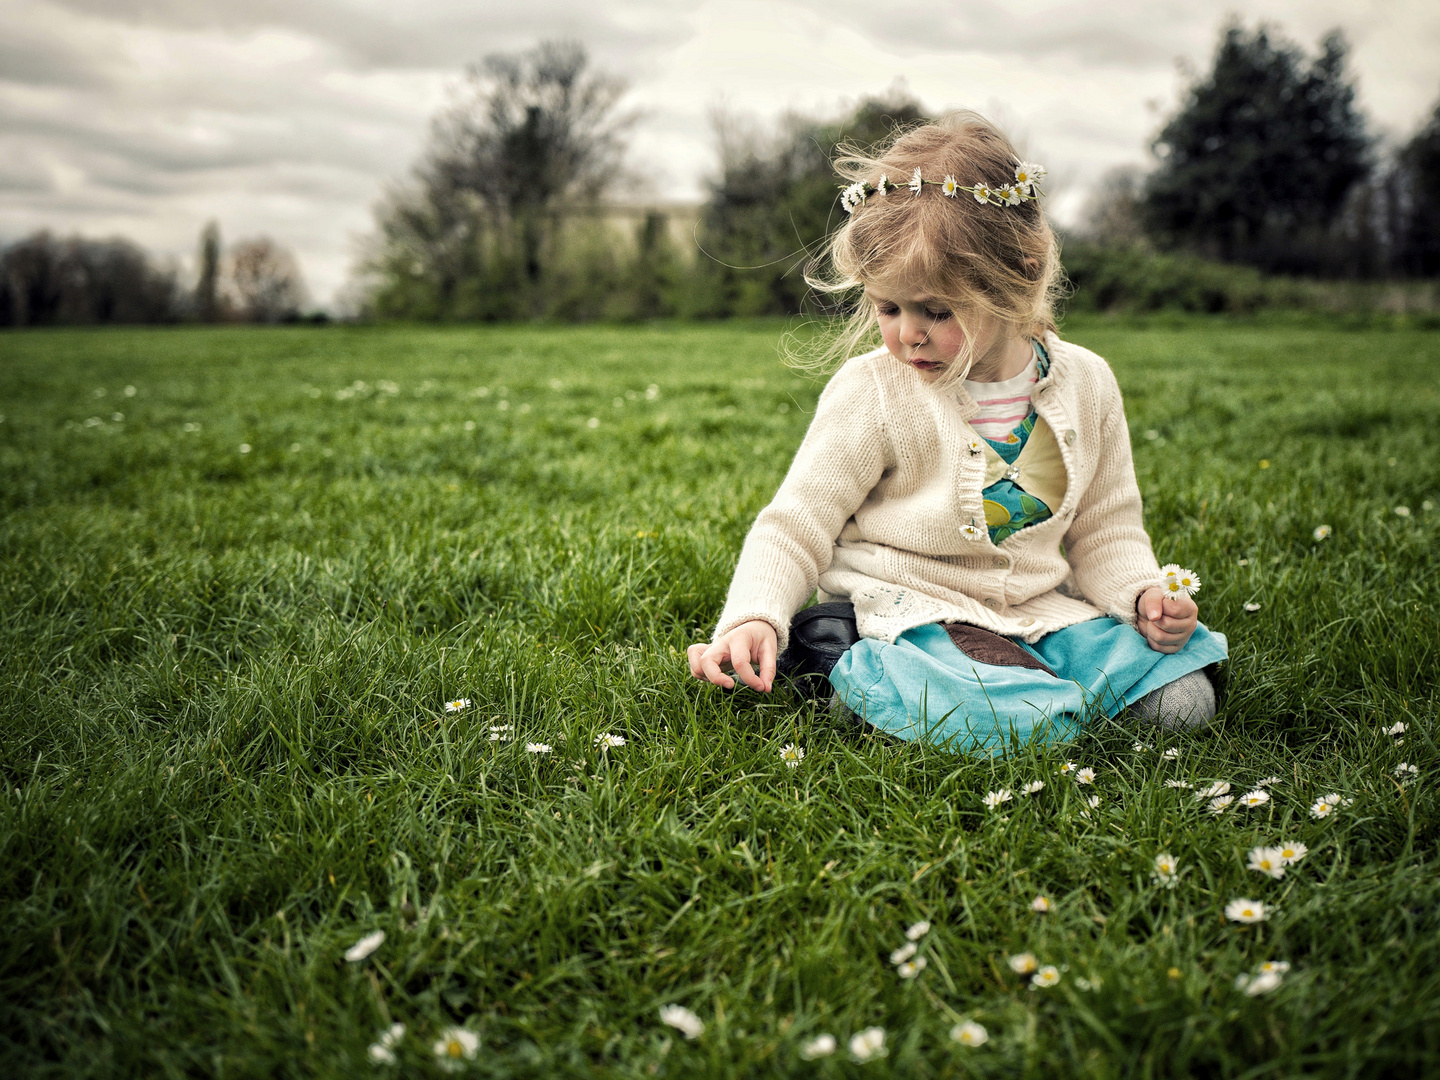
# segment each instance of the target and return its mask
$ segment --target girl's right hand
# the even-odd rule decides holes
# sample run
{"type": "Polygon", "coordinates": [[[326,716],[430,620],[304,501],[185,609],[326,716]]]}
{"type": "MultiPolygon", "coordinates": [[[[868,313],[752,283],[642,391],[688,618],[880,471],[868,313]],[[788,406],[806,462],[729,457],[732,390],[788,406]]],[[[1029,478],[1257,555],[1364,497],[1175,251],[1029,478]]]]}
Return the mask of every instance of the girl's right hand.
{"type": "Polygon", "coordinates": [[[736,682],[722,670],[722,665],[728,665],[745,684],[756,691],[768,693],[773,687],[778,649],[777,631],[764,620],[751,620],[737,626],[712,643],[692,644],[687,651],[692,676],[731,690],[736,682]],[[758,660],[759,674],[752,670],[751,663],[758,660]]]}

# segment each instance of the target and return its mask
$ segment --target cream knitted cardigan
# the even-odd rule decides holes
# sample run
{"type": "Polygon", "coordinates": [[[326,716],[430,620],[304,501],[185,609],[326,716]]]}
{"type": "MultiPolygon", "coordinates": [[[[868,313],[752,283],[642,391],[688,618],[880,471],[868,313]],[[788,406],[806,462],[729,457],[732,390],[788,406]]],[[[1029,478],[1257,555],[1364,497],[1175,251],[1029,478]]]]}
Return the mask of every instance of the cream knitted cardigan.
{"type": "Polygon", "coordinates": [[[1067,479],[1066,494],[1052,517],[993,544],[986,528],[981,494],[987,459],[969,449],[975,434],[968,424],[979,408],[961,385],[939,390],[882,348],[849,360],[825,387],[803,442],[773,501],[760,513],[745,541],[715,637],[750,619],[772,624],[784,650],[792,616],[818,588],[820,599],[851,599],[861,636],[892,641],[910,627],[955,620],[1033,642],[1049,632],[1106,614],[1134,626],[1136,599],[1160,574],[1145,528],[1121,395],[1112,371],[1100,356],[1049,334],[1043,339],[1052,361],[1047,376],[1032,386],[1031,401],[1058,439],[1067,479]]]}

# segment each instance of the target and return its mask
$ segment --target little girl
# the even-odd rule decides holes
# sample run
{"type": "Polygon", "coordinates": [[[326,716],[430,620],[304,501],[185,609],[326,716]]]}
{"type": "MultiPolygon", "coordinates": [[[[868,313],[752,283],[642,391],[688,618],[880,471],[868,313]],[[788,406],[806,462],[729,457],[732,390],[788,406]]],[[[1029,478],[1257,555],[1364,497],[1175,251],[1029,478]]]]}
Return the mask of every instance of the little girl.
{"type": "Polygon", "coordinates": [[[958,749],[997,748],[1010,737],[1068,737],[1086,715],[1114,715],[1126,707],[1165,726],[1203,724],[1215,713],[1214,691],[1204,669],[1226,658],[1226,639],[1199,624],[1190,589],[1164,581],[1146,533],[1120,390],[1102,358],[1057,336],[1052,309],[1060,273],[1056,241],[1037,200],[1043,169],[1021,161],[1006,137],[984,118],[966,111],[899,135],[879,157],[853,155],[838,162],[849,181],[841,202],[850,215],[828,244],[831,274],[810,284],[831,294],[863,295],[834,351],[845,356],[877,332],[884,345],[849,359],[829,381],[786,478],[749,533],[712,642],[688,649],[692,675],[728,688],[736,685],[722,665],[758,692],[772,689],[778,655],[791,644],[792,619],[810,597],[852,603],[857,637],[827,674],[840,702],[875,726],[903,738],[929,737],[958,749]]]}

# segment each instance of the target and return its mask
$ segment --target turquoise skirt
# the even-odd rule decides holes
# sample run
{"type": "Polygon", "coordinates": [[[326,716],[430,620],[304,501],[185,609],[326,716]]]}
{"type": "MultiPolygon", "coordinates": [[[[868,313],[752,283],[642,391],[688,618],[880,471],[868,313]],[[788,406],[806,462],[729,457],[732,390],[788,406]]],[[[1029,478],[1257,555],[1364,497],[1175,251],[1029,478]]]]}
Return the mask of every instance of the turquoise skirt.
{"type": "Polygon", "coordinates": [[[1020,666],[997,666],[974,660],[955,645],[941,624],[928,624],[904,632],[894,643],[862,638],[841,657],[829,678],[845,705],[870,724],[902,739],[923,739],[959,752],[1002,752],[1013,737],[1022,743],[1037,739],[1046,743],[1073,738],[1085,720],[1101,716],[1112,717],[1150,692],[1227,657],[1227,639],[1200,624],[1184,648],[1172,655],[1152,650],[1139,632],[1115,619],[1102,617],[1052,632],[1033,645],[1009,638],[1057,674],[1020,666]]]}

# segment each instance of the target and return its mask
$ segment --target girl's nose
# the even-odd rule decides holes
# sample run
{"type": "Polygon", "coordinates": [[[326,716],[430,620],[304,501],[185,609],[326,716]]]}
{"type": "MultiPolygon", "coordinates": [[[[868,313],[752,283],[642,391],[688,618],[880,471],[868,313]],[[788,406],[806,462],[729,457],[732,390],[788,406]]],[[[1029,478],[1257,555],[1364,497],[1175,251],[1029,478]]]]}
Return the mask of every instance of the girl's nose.
{"type": "Polygon", "coordinates": [[[928,335],[928,325],[926,321],[916,318],[902,315],[901,326],[899,340],[908,347],[914,347],[924,343],[928,335]]]}

